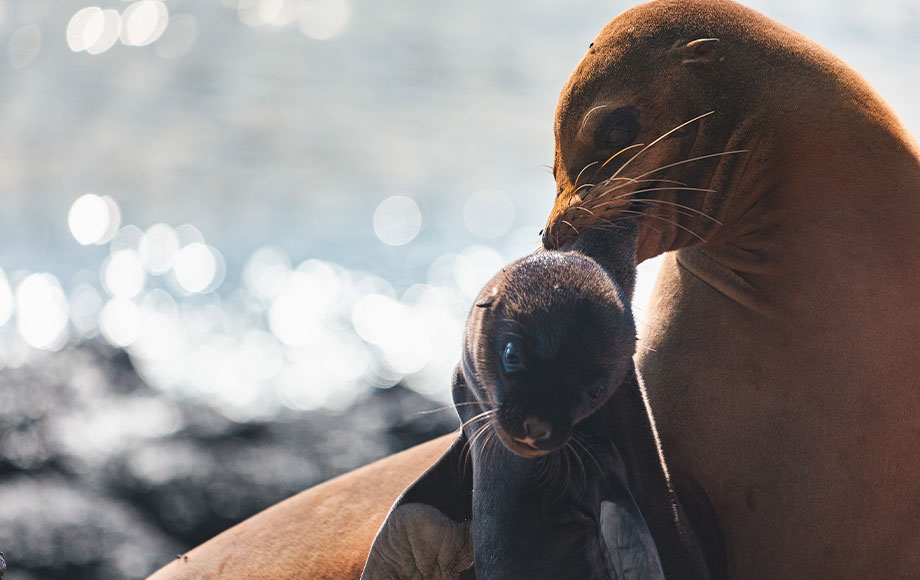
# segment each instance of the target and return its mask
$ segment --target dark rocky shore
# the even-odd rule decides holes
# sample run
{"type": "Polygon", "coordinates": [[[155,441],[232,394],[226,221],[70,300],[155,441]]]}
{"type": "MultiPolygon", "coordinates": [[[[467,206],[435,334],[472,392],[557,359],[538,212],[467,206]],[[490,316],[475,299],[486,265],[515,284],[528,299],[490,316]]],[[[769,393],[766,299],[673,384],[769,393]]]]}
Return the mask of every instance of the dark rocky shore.
{"type": "Polygon", "coordinates": [[[90,579],[96,580],[142,578],[181,553],[277,501],[338,474],[454,429],[458,423],[452,409],[422,413],[443,406],[401,386],[372,390],[349,409],[337,413],[285,411],[269,420],[244,423],[233,422],[201,402],[174,400],[146,385],[135,371],[128,354],[96,342],[87,342],[60,352],[46,354],[21,367],[0,370],[0,547],[9,568],[3,580],[90,579]]]}

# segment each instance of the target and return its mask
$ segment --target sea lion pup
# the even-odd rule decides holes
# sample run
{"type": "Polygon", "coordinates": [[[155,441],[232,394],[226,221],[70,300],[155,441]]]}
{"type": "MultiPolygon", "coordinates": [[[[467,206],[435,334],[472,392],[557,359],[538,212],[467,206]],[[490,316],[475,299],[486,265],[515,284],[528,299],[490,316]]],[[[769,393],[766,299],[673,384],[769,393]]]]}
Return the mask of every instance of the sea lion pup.
{"type": "Polygon", "coordinates": [[[373,545],[362,580],[438,580],[476,575],[480,580],[623,580],[664,578],[663,569],[669,578],[710,578],[703,554],[686,522],[676,520],[677,499],[668,483],[633,363],[635,328],[629,304],[635,277],[634,252],[627,249],[636,229],[627,227],[612,233],[595,231],[579,239],[578,245],[602,245],[620,260],[608,260],[608,270],[579,252],[539,252],[506,266],[483,288],[468,318],[462,360],[453,377],[453,398],[464,427],[457,444],[398,500],[373,545]],[[475,559],[475,568],[462,573],[475,559]]]}
{"type": "Polygon", "coordinates": [[[920,578],[920,359],[914,350],[920,341],[920,158],[917,144],[882,100],[860,76],[822,47],[750,9],[724,0],[666,1],[645,4],[620,15],[601,31],[561,94],[555,118],[557,199],[543,236],[546,248],[555,248],[593,228],[640,215],[639,260],[667,252],[640,337],[638,363],[670,465],[691,474],[709,494],[726,538],[729,577],[740,580],[788,578],[920,578]]]}

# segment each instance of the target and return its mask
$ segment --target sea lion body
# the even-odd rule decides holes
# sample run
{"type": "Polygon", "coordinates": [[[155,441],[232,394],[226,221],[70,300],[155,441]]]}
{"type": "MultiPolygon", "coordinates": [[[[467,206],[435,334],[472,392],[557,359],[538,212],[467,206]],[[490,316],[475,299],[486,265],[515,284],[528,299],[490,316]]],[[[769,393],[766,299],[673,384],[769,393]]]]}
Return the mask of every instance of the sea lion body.
{"type": "Polygon", "coordinates": [[[148,580],[195,580],[228,578],[244,580],[358,580],[374,538],[394,502],[413,481],[441,457],[454,442],[456,436],[451,433],[315,486],[269,508],[233,527],[171,562],[152,575],[148,580]]]}
{"type": "Polygon", "coordinates": [[[745,580],[785,578],[920,578],[920,359],[913,351],[920,338],[920,162],[917,145],[879,96],[855,72],[816,44],[753,11],[731,2],[655,1],[624,13],[602,31],[564,89],[557,112],[556,178],[560,191],[543,240],[553,248],[586,231],[625,219],[641,219],[640,260],[668,251],[640,335],[638,363],[669,461],[698,480],[712,500],[726,539],[729,578],[745,580]],[[583,167],[608,159],[591,130],[608,111],[634,109],[640,125],[635,142],[648,144],[684,122],[709,112],[628,162],[638,145],[596,173],[583,167]]]}

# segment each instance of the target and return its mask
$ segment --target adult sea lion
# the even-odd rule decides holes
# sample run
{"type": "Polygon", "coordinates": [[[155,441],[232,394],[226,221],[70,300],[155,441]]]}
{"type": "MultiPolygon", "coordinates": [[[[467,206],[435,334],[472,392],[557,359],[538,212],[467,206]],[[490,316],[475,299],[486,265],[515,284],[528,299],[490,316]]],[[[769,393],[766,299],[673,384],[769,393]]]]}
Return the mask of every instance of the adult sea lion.
{"type": "Polygon", "coordinates": [[[639,260],[667,252],[640,338],[638,363],[669,461],[700,482],[710,497],[726,538],[728,577],[743,580],[789,578],[920,578],[920,359],[914,350],[920,331],[920,158],[917,144],[885,103],[859,75],[822,47],[754,11],[729,1],[665,1],[649,3],[622,14],[601,31],[561,94],[555,119],[557,200],[544,232],[544,246],[556,249],[585,231],[633,218],[640,220],[639,260]]]}
{"type": "MultiPolygon", "coordinates": [[[[462,361],[453,378],[453,399],[464,426],[456,444],[397,501],[373,545],[362,580],[445,580],[466,574],[485,580],[627,580],[671,578],[710,579],[703,553],[670,487],[634,366],[635,326],[629,305],[635,277],[635,228],[623,227],[611,232],[594,231],[578,238],[577,247],[590,245],[607,260],[606,268],[580,252],[538,252],[506,266],[483,288],[467,320],[462,361]]],[[[714,522],[697,521],[698,529],[712,528],[714,522]]]]}

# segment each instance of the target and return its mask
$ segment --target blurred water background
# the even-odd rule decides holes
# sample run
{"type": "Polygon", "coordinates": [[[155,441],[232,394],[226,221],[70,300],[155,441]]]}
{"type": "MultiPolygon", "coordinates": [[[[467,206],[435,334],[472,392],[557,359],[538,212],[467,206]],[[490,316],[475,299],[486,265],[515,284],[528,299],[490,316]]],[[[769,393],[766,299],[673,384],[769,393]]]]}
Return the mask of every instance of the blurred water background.
{"type": "MultiPolygon", "coordinates": [[[[445,2],[342,0],[95,0],[0,0],[0,479],[0,546],[10,564],[9,578],[141,578],[172,557],[241,519],[309,485],[453,428],[451,410],[420,414],[444,405],[451,368],[458,360],[463,320],[477,290],[501,265],[534,249],[552,201],[552,118],[558,91],[600,27],[631,2],[525,0],[445,2]]],[[[833,49],[874,84],[916,134],[920,128],[920,6],[913,0],[874,2],[766,0],[748,3],[833,49]]],[[[657,265],[644,265],[636,300],[639,318],[657,265]]]]}

